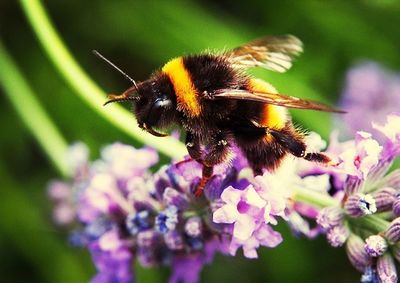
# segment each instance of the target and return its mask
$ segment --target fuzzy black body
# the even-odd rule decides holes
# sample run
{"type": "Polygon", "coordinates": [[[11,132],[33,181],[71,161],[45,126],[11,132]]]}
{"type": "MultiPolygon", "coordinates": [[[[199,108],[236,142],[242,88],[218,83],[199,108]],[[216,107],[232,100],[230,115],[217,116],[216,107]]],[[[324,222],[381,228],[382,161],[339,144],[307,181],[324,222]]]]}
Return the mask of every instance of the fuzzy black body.
{"type": "Polygon", "coordinates": [[[229,155],[232,145],[236,144],[248,159],[250,165],[257,174],[261,174],[263,169],[275,169],[283,158],[288,152],[300,157],[305,151],[305,146],[302,135],[294,129],[287,115],[275,115],[270,118],[274,120],[279,120],[279,125],[264,123],[272,109],[282,107],[249,101],[227,100],[212,100],[212,94],[221,89],[235,89],[254,90],[254,80],[239,70],[234,68],[223,55],[201,54],[173,59],[159,72],[154,75],[147,81],[138,85],[140,99],[135,106],[136,116],[140,124],[145,123],[152,127],[162,128],[173,122],[187,131],[187,149],[191,156],[206,166],[211,167],[226,160],[229,155]],[[153,105],[156,100],[170,100],[169,109],[158,108],[153,105]],[[178,71],[187,75],[187,79],[190,84],[190,89],[178,85],[184,81],[183,75],[177,75],[178,71]],[[280,133],[283,138],[279,140],[272,135],[270,131],[280,133]]]}
{"type": "Polygon", "coordinates": [[[186,131],[189,131],[198,136],[203,144],[206,144],[213,139],[213,135],[216,135],[220,131],[226,131],[229,127],[230,117],[231,113],[237,109],[238,101],[209,100],[206,96],[219,89],[227,88],[236,89],[241,88],[245,82],[244,77],[239,75],[228,63],[222,56],[217,56],[208,54],[202,55],[195,55],[182,58],[184,68],[187,70],[196,93],[196,102],[201,110],[201,115],[194,115],[185,109],[182,111],[181,124],[186,131]]]}

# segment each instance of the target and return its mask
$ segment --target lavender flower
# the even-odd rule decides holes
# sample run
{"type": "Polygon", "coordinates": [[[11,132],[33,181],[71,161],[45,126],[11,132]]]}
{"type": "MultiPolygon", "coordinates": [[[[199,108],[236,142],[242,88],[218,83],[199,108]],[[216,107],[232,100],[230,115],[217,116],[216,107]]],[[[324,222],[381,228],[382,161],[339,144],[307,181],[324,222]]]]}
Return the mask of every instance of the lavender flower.
{"type": "Polygon", "coordinates": [[[365,249],[368,255],[372,257],[378,257],[384,254],[388,247],[386,240],[381,236],[379,235],[372,235],[365,240],[365,249]]]}
{"type": "Polygon", "coordinates": [[[71,203],[72,216],[68,223],[74,218],[81,225],[81,231],[75,231],[72,238],[74,242],[89,249],[98,271],[97,275],[93,278],[93,282],[129,282],[133,280],[132,262],[136,258],[142,266],[171,265],[173,271],[170,281],[196,282],[203,265],[210,263],[216,252],[234,254],[239,247],[243,247],[245,255],[252,258],[256,256],[256,249],[260,246],[274,247],[282,241],[280,234],[272,230],[268,223],[277,223],[275,218],[284,215],[286,198],[279,200],[279,194],[272,194],[264,199],[258,194],[265,193],[266,187],[258,184],[262,181],[246,173],[245,161],[236,160],[233,167],[221,166],[216,168],[216,173],[205,188],[205,199],[200,207],[199,200],[192,195],[192,190],[198,182],[201,165],[194,161],[190,160],[162,167],[158,172],[151,174],[149,168],[159,160],[152,149],[138,149],[117,143],[104,148],[101,159],[94,162],[79,162],[80,166],[75,166],[74,180],[71,184],[56,182],[51,184],[49,192],[56,203],[56,214],[61,203],[71,203]],[[220,214],[220,223],[224,222],[223,211],[227,211],[224,217],[235,218],[235,229],[213,222],[213,213],[216,220],[220,214]],[[235,203],[234,196],[239,196],[238,202],[230,209],[223,201],[235,203]],[[186,268],[190,266],[190,277],[186,268]],[[236,214],[230,214],[237,208],[236,214]]]}
{"type": "Polygon", "coordinates": [[[97,283],[118,282],[123,282],[125,283],[132,282],[133,276],[131,268],[133,256],[130,250],[130,244],[125,240],[120,239],[116,230],[112,229],[103,234],[99,239],[89,243],[88,247],[91,252],[93,260],[98,270],[98,274],[91,281],[97,283]]]}
{"type": "Polygon", "coordinates": [[[125,224],[128,231],[131,235],[135,235],[139,233],[138,232],[146,230],[151,228],[153,226],[150,222],[150,213],[148,210],[145,210],[130,214],[126,217],[125,224]]]}
{"type": "Polygon", "coordinates": [[[344,225],[338,225],[328,230],[327,234],[326,235],[328,241],[331,246],[337,248],[335,247],[340,247],[345,243],[349,236],[350,232],[348,228],[344,225]]]}
{"type": "Polygon", "coordinates": [[[320,211],[316,219],[317,224],[320,225],[323,229],[328,230],[341,224],[343,221],[344,214],[342,210],[338,207],[328,207],[321,210],[320,211]]]}
{"type": "Polygon", "coordinates": [[[354,234],[351,234],[348,239],[346,243],[346,249],[347,255],[352,265],[358,270],[362,272],[366,268],[368,267],[370,260],[368,255],[365,250],[363,239],[358,236],[354,234]]]}
{"type": "Polygon", "coordinates": [[[259,193],[255,189],[253,185],[249,185],[246,189],[242,190],[235,189],[231,187],[226,188],[221,195],[221,199],[225,204],[213,212],[213,222],[219,223],[233,224],[233,238],[230,249],[231,254],[235,254],[238,247],[243,246],[245,256],[251,258],[258,257],[255,249],[261,245],[270,247],[274,247],[281,242],[281,237],[279,233],[275,232],[267,225],[271,219],[271,203],[261,197],[259,193]]]}
{"type": "Polygon", "coordinates": [[[377,274],[375,269],[370,266],[368,266],[365,270],[361,278],[361,283],[379,283],[378,275],[377,274]]]}
{"type": "Polygon", "coordinates": [[[244,190],[239,190],[229,187],[222,192],[221,199],[225,204],[214,212],[213,217],[213,221],[216,223],[221,223],[234,224],[233,229],[233,236],[240,240],[245,240],[249,239],[259,224],[265,221],[269,222],[269,217],[270,207],[265,200],[262,199],[257,193],[252,185],[250,185],[244,190]]]}
{"type": "Polygon", "coordinates": [[[359,217],[372,214],[376,212],[377,210],[375,199],[370,194],[366,194],[358,193],[359,194],[352,195],[349,197],[345,203],[345,210],[347,214],[351,217],[359,217]]]}
{"type": "MultiPolygon", "coordinates": [[[[80,158],[72,165],[74,180],[70,183],[56,181],[50,184],[49,194],[55,203],[55,213],[58,223],[81,228],[73,232],[72,242],[85,247],[90,251],[98,272],[93,282],[133,282],[133,263],[135,259],[144,267],[167,265],[173,270],[169,282],[196,282],[203,266],[210,263],[217,252],[233,255],[241,248],[246,258],[256,258],[260,247],[275,247],[283,241],[281,234],[272,228],[280,221],[286,221],[296,235],[305,235],[311,239],[324,232],[330,245],[336,247],[345,246],[350,261],[363,275],[362,280],[393,280],[394,276],[391,260],[400,258],[398,224],[394,216],[400,209],[397,203],[400,186],[399,170],[387,173],[393,161],[400,153],[400,129],[397,124],[400,116],[392,113],[384,124],[374,124],[375,129],[381,132],[385,139],[379,142],[371,133],[358,132],[354,140],[340,143],[333,136],[326,152],[337,162],[337,166],[325,167],[299,159],[287,158],[278,170],[255,177],[244,159],[238,151],[231,165],[223,164],[215,168],[213,176],[207,184],[202,199],[194,197],[192,192],[200,180],[202,165],[188,158],[179,162],[164,166],[152,174],[150,169],[158,160],[157,152],[148,148],[138,149],[118,143],[105,147],[99,160],[90,163],[84,150],[76,150],[80,158]],[[384,211],[386,215],[376,215],[384,211]]],[[[311,134],[307,141],[309,149],[321,150],[325,145],[317,134],[311,134]]]]}
{"type": "Polygon", "coordinates": [[[390,224],[386,232],[385,231],[385,236],[388,240],[390,242],[395,243],[399,241],[400,239],[400,218],[395,218],[390,224]]]}
{"type": "Polygon", "coordinates": [[[394,261],[392,256],[388,253],[387,253],[379,258],[378,257],[377,266],[377,271],[378,277],[382,283],[396,283],[398,280],[397,273],[394,261]]]}
{"type": "Polygon", "coordinates": [[[177,224],[178,224],[178,210],[176,206],[168,206],[165,210],[161,211],[157,216],[155,220],[155,225],[157,230],[162,233],[166,233],[167,232],[175,229],[177,224]]]}
{"type": "Polygon", "coordinates": [[[375,121],[381,123],[386,116],[391,113],[400,109],[400,75],[387,70],[377,63],[371,62],[364,62],[355,66],[347,73],[345,85],[342,94],[342,99],[339,106],[349,113],[340,117],[340,124],[345,126],[342,133],[349,137],[358,131],[363,130],[374,134],[378,133],[371,127],[370,121],[375,121]]]}

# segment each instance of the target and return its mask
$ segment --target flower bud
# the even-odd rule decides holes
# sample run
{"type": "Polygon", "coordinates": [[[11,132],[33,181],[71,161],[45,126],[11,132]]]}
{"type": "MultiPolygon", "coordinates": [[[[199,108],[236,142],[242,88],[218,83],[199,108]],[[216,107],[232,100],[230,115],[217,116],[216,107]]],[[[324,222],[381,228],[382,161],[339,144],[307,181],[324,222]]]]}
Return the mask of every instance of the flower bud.
{"type": "Polygon", "coordinates": [[[163,195],[163,200],[166,204],[170,206],[174,206],[180,209],[184,209],[188,204],[188,200],[186,196],[187,195],[185,195],[170,187],[168,187],[164,190],[163,195]]]}
{"type": "Polygon", "coordinates": [[[175,229],[178,223],[178,209],[176,206],[170,205],[172,206],[169,206],[158,214],[155,219],[155,226],[158,232],[165,233],[171,230],[175,229]]]}
{"type": "Polygon", "coordinates": [[[393,204],[392,209],[393,212],[395,216],[400,216],[400,197],[398,196],[397,196],[393,204]]]}
{"type": "Polygon", "coordinates": [[[385,233],[385,236],[389,242],[394,243],[398,242],[400,239],[400,217],[399,217],[395,219],[390,223],[389,227],[385,233]]]}
{"type": "Polygon", "coordinates": [[[151,227],[150,218],[149,220],[150,214],[148,210],[142,210],[135,214],[130,214],[127,216],[125,221],[126,227],[128,231],[131,235],[135,235],[139,232],[150,228],[151,227]]]}
{"type": "Polygon", "coordinates": [[[348,229],[345,225],[338,225],[328,230],[327,234],[326,235],[328,242],[332,247],[341,247],[346,241],[349,236],[350,233],[348,229]]]}
{"type": "Polygon", "coordinates": [[[352,175],[348,176],[344,184],[344,191],[346,195],[353,195],[359,192],[362,187],[363,182],[364,181],[356,176],[350,176],[352,175]]]}
{"type": "Polygon", "coordinates": [[[184,248],[184,243],[182,235],[176,230],[171,230],[173,231],[169,231],[165,234],[164,235],[164,240],[167,247],[172,250],[180,250],[184,248]]]}
{"type": "Polygon", "coordinates": [[[390,187],[385,187],[373,193],[373,198],[375,199],[377,210],[377,212],[387,211],[391,209],[396,199],[396,190],[390,187]]]}
{"type": "Polygon", "coordinates": [[[394,283],[398,282],[397,273],[393,257],[388,253],[385,253],[384,255],[378,258],[377,265],[377,273],[381,283],[394,283]]]}
{"type": "Polygon", "coordinates": [[[202,222],[200,217],[190,217],[185,224],[184,229],[187,235],[191,237],[198,237],[201,235],[202,231],[202,222]]]}
{"type": "Polygon", "coordinates": [[[382,236],[378,235],[372,235],[365,240],[366,244],[365,245],[365,249],[368,255],[372,257],[376,257],[380,256],[384,254],[388,247],[388,245],[386,241],[382,236]]]}
{"type": "Polygon", "coordinates": [[[368,266],[364,271],[363,275],[361,277],[361,283],[379,283],[378,275],[377,274],[375,269],[370,266],[368,266]]]}
{"type": "Polygon", "coordinates": [[[354,234],[351,234],[348,239],[346,243],[346,252],[349,259],[351,263],[358,271],[363,272],[366,267],[368,266],[370,259],[364,248],[364,241],[358,236],[354,234]]]}
{"type": "Polygon", "coordinates": [[[347,214],[351,217],[356,218],[375,213],[377,210],[375,199],[369,194],[365,194],[357,193],[359,194],[352,195],[349,197],[345,203],[344,207],[347,214]]]}
{"type": "Polygon", "coordinates": [[[326,207],[321,210],[318,215],[316,219],[317,224],[321,226],[323,229],[327,230],[336,226],[340,224],[343,220],[343,210],[338,207],[326,207]]]}
{"type": "Polygon", "coordinates": [[[147,248],[139,247],[137,250],[137,259],[141,266],[146,267],[153,267],[159,265],[160,261],[155,248],[147,248]]]}
{"type": "Polygon", "coordinates": [[[151,248],[155,245],[160,241],[160,234],[157,232],[153,230],[144,230],[146,231],[139,232],[137,235],[137,245],[140,247],[147,248],[151,248]]]}

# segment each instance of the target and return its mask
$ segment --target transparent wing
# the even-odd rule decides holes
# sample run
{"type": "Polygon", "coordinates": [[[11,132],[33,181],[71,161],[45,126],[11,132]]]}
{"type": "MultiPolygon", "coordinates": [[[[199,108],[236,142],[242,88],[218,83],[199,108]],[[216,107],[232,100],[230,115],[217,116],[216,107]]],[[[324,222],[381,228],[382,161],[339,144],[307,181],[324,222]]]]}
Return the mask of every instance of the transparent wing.
{"type": "Polygon", "coordinates": [[[282,35],[280,36],[268,36],[260,38],[234,49],[227,53],[226,55],[233,65],[242,68],[260,67],[278,72],[284,72],[291,68],[293,59],[303,51],[303,44],[298,38],[292,35],[282,35]]]}
{"type": "Polygon", "coordinates": [[[275,93],[271,93],[255,91],[241,90],[223,89],[215,92],[210,96],[210,99],[229,99],[242,100],[255,101],[263,103],[286,107],[288,108],[307,109],[328,112],[345,113],[345,111],[339,110],[326,105],[321,103],[308,100],[304,100],[299,98],[275,93]]]}

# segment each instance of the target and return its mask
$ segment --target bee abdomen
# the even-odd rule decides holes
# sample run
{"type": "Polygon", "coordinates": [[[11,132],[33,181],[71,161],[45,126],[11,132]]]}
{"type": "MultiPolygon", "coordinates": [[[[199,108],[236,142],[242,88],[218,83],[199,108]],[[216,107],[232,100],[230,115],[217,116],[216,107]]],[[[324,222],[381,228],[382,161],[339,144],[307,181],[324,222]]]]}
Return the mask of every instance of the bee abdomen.
{"type": "MultiPolygon", "coordinates": [[[[258,121],[261,126],[277,130],[285,127],[287,122],[289,118],[287,110],[285,107],[278,106],[270,104],[264,104],[261,111],[260,116],[258,121]]],[[[270,84],[260,79],[251,78],[248,83],[247,87],[249,90],[257,92],[257,91],[271,93],[277,93],[277,90],[270,84]]]]}

